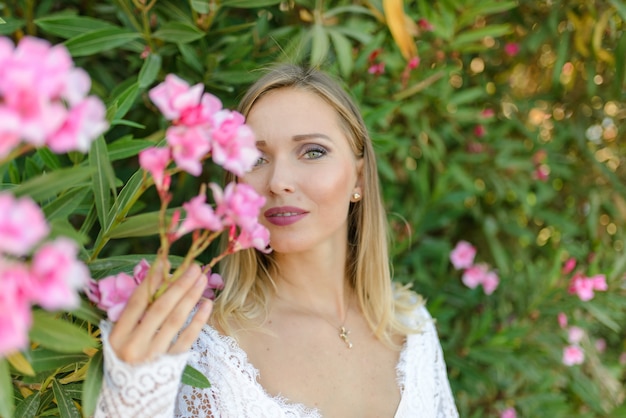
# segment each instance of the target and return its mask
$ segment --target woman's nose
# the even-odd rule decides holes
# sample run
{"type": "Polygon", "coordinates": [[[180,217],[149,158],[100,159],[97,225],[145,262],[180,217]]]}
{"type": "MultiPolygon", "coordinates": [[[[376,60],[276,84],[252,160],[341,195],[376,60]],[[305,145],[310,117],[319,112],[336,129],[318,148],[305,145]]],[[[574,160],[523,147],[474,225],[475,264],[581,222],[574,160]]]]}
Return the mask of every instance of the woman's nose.
{"type": "Polygon", "coordinates": [[[275,194],[292,193],[295,189],[295,173],[294,171],[287,161],[283,161],[279,159],[274,161],[271,165],[271,171],[268,184],[270,193],[275,194]]]}

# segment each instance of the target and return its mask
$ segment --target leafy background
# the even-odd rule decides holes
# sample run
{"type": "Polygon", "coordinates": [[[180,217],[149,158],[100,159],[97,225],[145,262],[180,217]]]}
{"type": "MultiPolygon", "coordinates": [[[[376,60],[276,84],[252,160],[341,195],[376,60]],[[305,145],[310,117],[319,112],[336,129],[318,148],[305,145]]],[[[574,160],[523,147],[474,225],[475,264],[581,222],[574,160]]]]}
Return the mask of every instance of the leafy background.
{"type": "MultiPolygon", "coordinates": [[[[91,74],[93,92],[106,101],[111,129],[94,144],[89,154],[55,155],[42,149],[0,167],[1,188],[33,197],[44,209],[55,234],[71,235],[83,245],[82,255],[96,278],[131,268],[140,259],[154,253],[157,197],[143,186],[136,159],[138,151],[163,139],[163,122],[147,98],[147,90],[172,72],[193,83],[201,82],[230,109],[265,65],[279,61],[311,63],[337,75],[358,101],[374,139],[392,232],[394,275],[424,295],[437,322],[458,407],[462,417],[498,416],[508,406],[524,417],[625,417],[624,384],[626,377],[626,256],[624,249],[626,209],[625,108],[626,84],[626,5],[625,1],[491,0],[400,1],[242,0],[107,0],[9,0],[0,5],[0,33],[17,40],[28,34],[66,45],[77,63],[91,74]],[[468,240],[478,248],[477,259],[496,269],[502,281],[492,296],[463,285],[448,256],[458,240],[468,240]],[[569,277],[562,273],[562,263],[573,256],[584,274],[606,274],[609,290],[584,303],[567,292],[569,277]],[[555,319],[560,311],[586,331],[584,364],[565,367],[560,359],[568,336],[555,319]],[[407,70],[407,61],[416,54],[421,59],[417,69],[407,70]],[[383,74],[368,71],[374,64],[385,63],[383,74]],[[606,351],[595,348],[597,339],[606,341],[606,351]]],[[[0,362],[0,416],[89,416],[93,411],[100,381],[102,356],[97,338],[99,313],[86,302],[76,312],[55,314],[36,312],[31,349],[0,362]]],[[[210,169],[201,178],[181,177],[173,189],[179,202],[196,191],[199,183],[219,174],[210,169]]]]}

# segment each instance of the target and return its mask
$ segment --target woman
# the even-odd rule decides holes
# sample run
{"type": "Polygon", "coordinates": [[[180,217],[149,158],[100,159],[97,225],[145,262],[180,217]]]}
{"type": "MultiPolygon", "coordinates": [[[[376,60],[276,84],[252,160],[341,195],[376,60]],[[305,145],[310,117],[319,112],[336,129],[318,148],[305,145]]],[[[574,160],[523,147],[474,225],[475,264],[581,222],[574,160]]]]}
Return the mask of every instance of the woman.
{"type": "Polygon", "coordinates": [[[336,82],[321,72],[285,64],[271,70],[250,88],[239,107],[255,134],[261,156],[252,171],[241,178],[267,199],[260,221],[270,230],[272,253],[266,254],[252,249],[229,256],[222,269],[225,286],[213,305],[204,302],[194,311],[207,280],[195,265],[151,306],[147,307],[148,279],[137,289],[116,326],[104,325],[105,375],[97,416],[272,417],[458,417],[447,378],[442,354],[433,323],[417,295],[401,287],[392,287],[387,251],[385,217],[379,189],[375,157],[366,128],[355,104],[336,82]],[[186,361],[210,378],[212,388],[200,389],[178,384],[186,361]]]}

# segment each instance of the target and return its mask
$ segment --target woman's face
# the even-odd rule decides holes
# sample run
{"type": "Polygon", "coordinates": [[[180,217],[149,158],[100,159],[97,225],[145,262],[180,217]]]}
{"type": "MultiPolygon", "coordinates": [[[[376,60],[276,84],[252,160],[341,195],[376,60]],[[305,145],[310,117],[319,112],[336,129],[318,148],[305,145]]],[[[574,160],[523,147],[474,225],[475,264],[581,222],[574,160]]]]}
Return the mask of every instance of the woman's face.
{"type": "Polygon", "coordinates": [[[255,133],[258,148],[262,155],[251,172],[243,176],[242,181],[250,185],[267,200],[260,216],[260,222],[270,230],[270,245],[277,253],[300,252],[326,246],[326,251],[345,250],[347,243],[347,218],[350,202],[354,192],[362,193],[360,179],[362,159],[357,159],[350,147],[346,135],[340,126],[339,117],[334,108],[314,93],[293,88],[282,88],[267,93],[250,110],[246,122],[255,133]]]}

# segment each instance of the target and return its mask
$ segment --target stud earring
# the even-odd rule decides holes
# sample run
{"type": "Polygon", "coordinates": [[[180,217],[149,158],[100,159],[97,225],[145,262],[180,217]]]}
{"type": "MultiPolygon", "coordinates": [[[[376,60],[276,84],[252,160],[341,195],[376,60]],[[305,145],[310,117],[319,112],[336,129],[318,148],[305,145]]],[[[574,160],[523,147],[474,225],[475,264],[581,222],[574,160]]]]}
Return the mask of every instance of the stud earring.
{"type": "Polygon", "coordinates": [[[354,201],[356,201],[360,200],[361,196],[358,192],[354,192],[352,196],[354,201]]]}

